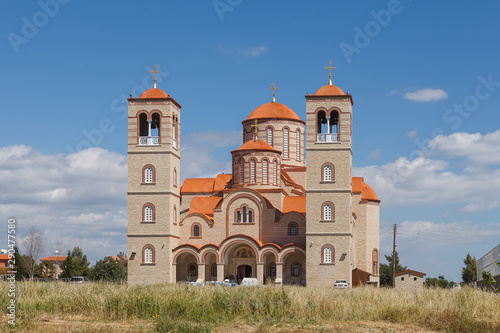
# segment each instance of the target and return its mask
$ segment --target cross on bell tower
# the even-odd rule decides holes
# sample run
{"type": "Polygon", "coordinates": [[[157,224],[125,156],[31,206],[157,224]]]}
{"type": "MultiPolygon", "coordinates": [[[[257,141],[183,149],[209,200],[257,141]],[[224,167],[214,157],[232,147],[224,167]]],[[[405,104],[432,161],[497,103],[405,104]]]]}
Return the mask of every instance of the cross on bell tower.
{"type": "Polygon", "coordinates": [[[154,69],[155,70],[151,71],[148,72],[154,74],[154,83],[153,88],[157,88],[156,83],[156,74],[162,72],[158,70],[157,72],[156,67],[156,65],[154,65],[154,69]]]}
{"type": "Polygon", "coordinates": [[[273,91],[273,97],[272,102],[274,103],[276,102],[275,95],[275,90],[280,89],[277,87],[275,87],[275,83],[273,83],[273,86],[268,89],[274,90],[273,91]]]}
{"type": "Polygon", "coordinates": [[[331,85],[332,85],[332,69],[336,69],[336,67],[332,67],[332,61],[329,61],[329,65],[328,67],[324,67],[325,70],[329,69],[329,80],[328,84],[331,85]]]}

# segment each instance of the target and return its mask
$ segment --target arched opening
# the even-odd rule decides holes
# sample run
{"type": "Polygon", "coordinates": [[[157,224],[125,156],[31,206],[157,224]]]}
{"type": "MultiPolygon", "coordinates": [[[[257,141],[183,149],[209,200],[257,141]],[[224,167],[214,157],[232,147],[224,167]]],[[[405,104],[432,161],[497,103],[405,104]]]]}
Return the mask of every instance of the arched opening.
{"type": "Polygon", "coordinates": [[[294,251],[286,255],[283,261],[283,284],[301,285],[305,285],[305,257],[302,253],[298,251],[294,251]]]}
{"type": "Polygon", "coordinates": [[[325,111],[321,110],[321,111],[317,112],[317,142],[337,142],[339,137],[339,113],[335,110],[331,111],[328,117],[325,111]]]}
{"type": "Polygon", "coordinates": [[[299,231],[299,228],[297,223],[295,222],[291,222],[288,226],[288,235],[291,236],[297,236],[299,231]]]}
{"type": "Polygon", "coordinates": [[[264,283],[266,284],[270,283],[274,283],[276,278],[277,272],[277,268],[276,263],[277,259],[275,253],[270,251],[266,253],[265,253],[263,258],[264,266],[264,283]]]}
{"type": "MultiPolygon", "coordinates": [[[[159,113],[153,113],[152,118],[151,127],[151,131],[149,136],[155,137],[159,138],[160,134],[160,117],[159,113]]],[[[159,142],[158,140],[157,145],[159,142]]]]}
{"type": "Polygon", "coordinates": [[[256,256],[257,254],[253,248],[248,245],[244,244],[234,244],[226,253],[226,257],[225,261],[227,264],[224,274],[225,277],[234,282],[240,283],[243,278],[247,277],[256,278],[256,256]]]}
{"type": "Polygon", "coordinates": [[[198,278],[198,269],[197,265],[198,261],[194,254],[190,252],[186,252],[179,255],[176,260],[176,282],[187,281],[196,281],[198,278]]]}
{"type": "Polygon", "coordinates": [[[215,253],[211,252],[205,255],[205,281],[217,281],[217,268],[216,257],[215,253]]]}
{"type": "Polygon", "coordinates": [[[148,126],[147,116],[145,113],[141,113],[139,116],[139,135],[142,136],[148,136],[149,133],[148,132],[149,127],[148,126]]]}

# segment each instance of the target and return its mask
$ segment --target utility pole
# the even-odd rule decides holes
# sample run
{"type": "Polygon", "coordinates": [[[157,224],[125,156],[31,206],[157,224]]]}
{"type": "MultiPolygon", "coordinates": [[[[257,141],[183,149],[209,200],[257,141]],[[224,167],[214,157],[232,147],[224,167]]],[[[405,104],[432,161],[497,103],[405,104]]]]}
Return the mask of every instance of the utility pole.
{"type": "Polygon", "coordinates": [[[396,257],[396,234],[397,226],[398,225],[394,224],[394,228],[393,245],[393,257],[392,280],[392,285],[394,289],[395,287],[395,283],[396,257]]]}

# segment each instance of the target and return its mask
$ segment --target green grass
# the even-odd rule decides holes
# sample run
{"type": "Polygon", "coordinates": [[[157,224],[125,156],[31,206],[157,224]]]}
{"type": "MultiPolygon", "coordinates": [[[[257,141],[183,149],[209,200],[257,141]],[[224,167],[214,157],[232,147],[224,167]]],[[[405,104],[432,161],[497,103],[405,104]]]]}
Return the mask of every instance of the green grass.
{"type": "MultiPolygon", "coordinates": [[[[279,326],[308,327],[335,322],[384,322],[421,327],[431,330],[450,332],[500,332],[500,298],[494,294],[471,288],[465,288],[459,291],[447,289],[426,289],[416,292],[401,290],[366,288],[339,290],[328,288],[306,288],[289,286],[243,287],[230,288],[196,287],[185,285],[165,285],[139,286],[95,284],[73,285],[65,283],[47,283],[17,282],[17,319],[19,327],[29,329],[36,318],[44,315],[63,316],[79,316],[98,321],[132,321],[137,319],[153,321],[160,332],[208,332],[233,322],[237,322],[254,327],[279,326]]],[[[0,303],[8,304],[8,284],[3,282],[0,286],[0,303]]],[[[0,331],[8,328],[7,323],[0,323],[0,331]]]]}

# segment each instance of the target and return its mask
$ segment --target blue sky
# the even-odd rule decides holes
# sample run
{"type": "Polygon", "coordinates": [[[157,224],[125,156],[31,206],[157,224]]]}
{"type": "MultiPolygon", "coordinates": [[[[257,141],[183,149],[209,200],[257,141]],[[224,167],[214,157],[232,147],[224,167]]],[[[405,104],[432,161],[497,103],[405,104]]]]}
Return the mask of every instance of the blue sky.
{"type": "Polygon", "coordinates": [[[353,95],[354,174],[365,178],[381,198],[381,253],[391,253],[391,224],[399,223],[398,250],[403,264],[432,276],[445,275],[446,279],[460,280],[461,261],[468,252],[480,258],[500,241],[500,194],[500,129],[497,112],[500,105],[500,93],[498,1],[484,1],[478,4],[462,1],[409,1],[317,2],[228,0],[212,1],[123,1],[119,4],[93,1],[44,0],[19,3],[3,2],[0,24],[0,54],[4,64],[0,69],[0,97],[3,103],[0,137],[0,218],[17,217],[21,234],[32,224],[38,226],[48,241],[47,256],[59,240],[69,248],[79,244],[92,260],[126,250],[126,122],[123,116],[125,96],[137,96],[153,84],[148,71],[157,64],[161,71],[158,86],[169,93],[182,105],[182,178],[208,176],[229,170],[230,151],[241,143],[241,123],[255,108],[271,100],[271,83],[278,85],[277,98],[305,119],[305,93],[313,93],[328,81],[328,74],[323,68],[331,59],[336,67],[332,82],[353,95]],[[98,129],[104,121],[107,132],[98,129]]]}

